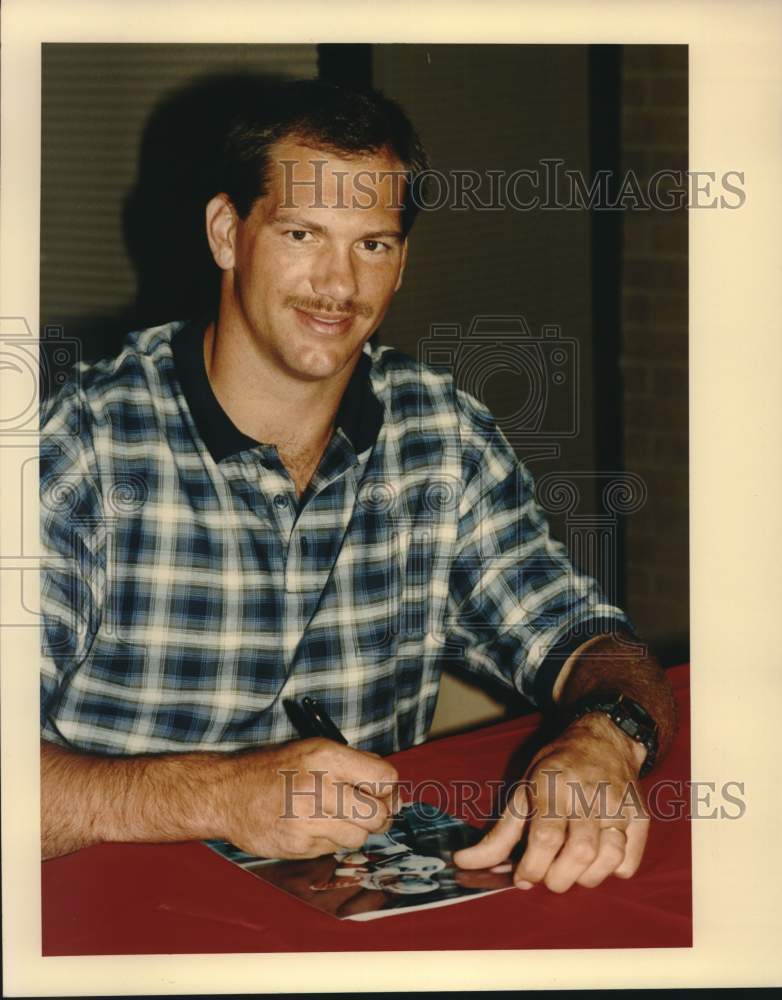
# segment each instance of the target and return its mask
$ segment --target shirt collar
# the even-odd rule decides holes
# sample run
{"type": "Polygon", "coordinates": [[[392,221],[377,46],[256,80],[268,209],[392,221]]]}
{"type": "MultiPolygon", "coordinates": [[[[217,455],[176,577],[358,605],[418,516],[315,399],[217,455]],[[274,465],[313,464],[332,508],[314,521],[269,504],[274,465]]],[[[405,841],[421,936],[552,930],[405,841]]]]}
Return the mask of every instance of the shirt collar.
{"type": "MultiPolygon", "coordinates": [[[[189,322],[173,335],[171,344],[176,372],[185,398],[197,428],[212,458],[217,462],[244,450],[257,447],[262,443],[246,435],[236,427],[219,403],[210,385],[203,356],[203,341],[209,319],[189,322]]],[[[373,392],[369,375],[372,366],[371,357],[362,352],[343,396],[335,420],[335,427],[340,428],[350,441],[356,453],[360,454],[375,443],[383,422],[383,406],[373,392]]]]}

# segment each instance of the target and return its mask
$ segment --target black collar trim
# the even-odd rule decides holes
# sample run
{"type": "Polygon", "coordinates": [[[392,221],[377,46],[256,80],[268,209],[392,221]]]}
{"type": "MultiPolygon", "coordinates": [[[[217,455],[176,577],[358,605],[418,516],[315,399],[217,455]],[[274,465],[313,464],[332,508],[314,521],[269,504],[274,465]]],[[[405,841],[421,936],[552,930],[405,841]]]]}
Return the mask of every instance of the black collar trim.
{"type": "MultiPolygon", "coordinates": [[[[210,385],[203,357],[203,340],[209,320],[201,320],[188,323],[173,335],[171,345],[176,371],[184,395],[199,433],[214,461],[218,462],[244,450],[258,447],[261,443],[246,435],[235,426],[219,403],[210,385]]],[[[352,444],[356,454],[360,454],[375,443],[383,422],[383,406],[373,392],[370,378],[371,360],[367,354],[362,353],[345,392],[335,419],[335,427],[341,428],[352,444]]]]}

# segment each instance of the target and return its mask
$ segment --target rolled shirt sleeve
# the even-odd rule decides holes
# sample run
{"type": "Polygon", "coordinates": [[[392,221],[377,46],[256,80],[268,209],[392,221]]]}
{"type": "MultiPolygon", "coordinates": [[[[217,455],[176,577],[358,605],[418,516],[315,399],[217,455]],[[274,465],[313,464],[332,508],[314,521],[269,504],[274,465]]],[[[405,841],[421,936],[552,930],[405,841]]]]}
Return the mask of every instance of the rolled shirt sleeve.
{"type": "Polygon", "coordinates": [[[551,538],[547,520],[535,499],[533,479],[498,428],[487,409],[471,397],[459,391],[458,398],[463,420],[463,464],[465,485],[460,504],[458,538],[450,576],[447,634],[451,643],[459,645],[466,669],[508,683],[539,707],[548,705],[558,672],[572,651],[597,634],[633,634],[633,626],[624,611],[608,602],[595,579],[573,566],[563,545],[551,538]]]}

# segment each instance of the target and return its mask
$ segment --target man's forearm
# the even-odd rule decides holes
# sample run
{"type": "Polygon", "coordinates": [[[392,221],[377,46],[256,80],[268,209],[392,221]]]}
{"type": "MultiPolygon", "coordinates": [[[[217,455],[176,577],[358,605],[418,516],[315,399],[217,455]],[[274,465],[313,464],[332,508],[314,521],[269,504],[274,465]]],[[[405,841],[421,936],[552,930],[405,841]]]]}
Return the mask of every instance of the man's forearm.
{"type": "Polygon", "coordinates": [[[672,742],[676,727],[676,708],[674,696],[665,673],[654,658],[646,654],[642,647],[620,642],[610,635],[589,641],[579,650],[561,673],[554,690],[554,699],[563,717],[567,717],[568,709],[591,692],[612,695],[624,694],[641,704],[658,724],[658,760],[666,753],[672,742]]]}
{"type": "Polygon", "coordinates": [[[66,750],[47,742],[41,743],[42,854],[47,859],[105,841],[157,842],[200,839],[226,839],[250,854],[268,857],[314,857],[342,847],[356,849],[364,843],[367,834],[385,829],[390,821],[390,800],[397,774],[392,765],[375,755],[319,737],[234,752],[198,752],[130,757],[105,757],[66,750]],[[367,795],[374,799],[374,807],[367,813],[367,795]]]}
{"type": "Polygon", "coordinates": [[[219,796],[224,767],[229,765],[229,754],[201,753],[132,757],[106,757],[75,752],[41,741],[41,788],[42,854],[44,858],[59,856],[102,841],[170,841],[218,836],[219,796]]]}

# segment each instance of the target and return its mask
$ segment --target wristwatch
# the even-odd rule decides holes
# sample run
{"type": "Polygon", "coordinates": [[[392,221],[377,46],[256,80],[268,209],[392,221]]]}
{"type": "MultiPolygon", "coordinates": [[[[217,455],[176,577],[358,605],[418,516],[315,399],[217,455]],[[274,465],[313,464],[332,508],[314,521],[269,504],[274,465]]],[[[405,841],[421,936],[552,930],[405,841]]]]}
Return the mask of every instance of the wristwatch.
{"type": "Polygon", "coordinates": [[[658,738],[658,727],[654,720],[642,706],[624,694],[612,699],[599,695],[588,695],[577,703],[570,717],[571,722],[589,713],[600,712],[608,716],[615,725],[631,738],[645,747],[647,752],[638,777],[644,777],[652,768],[657,756],[659,743],[658,738]]]}

